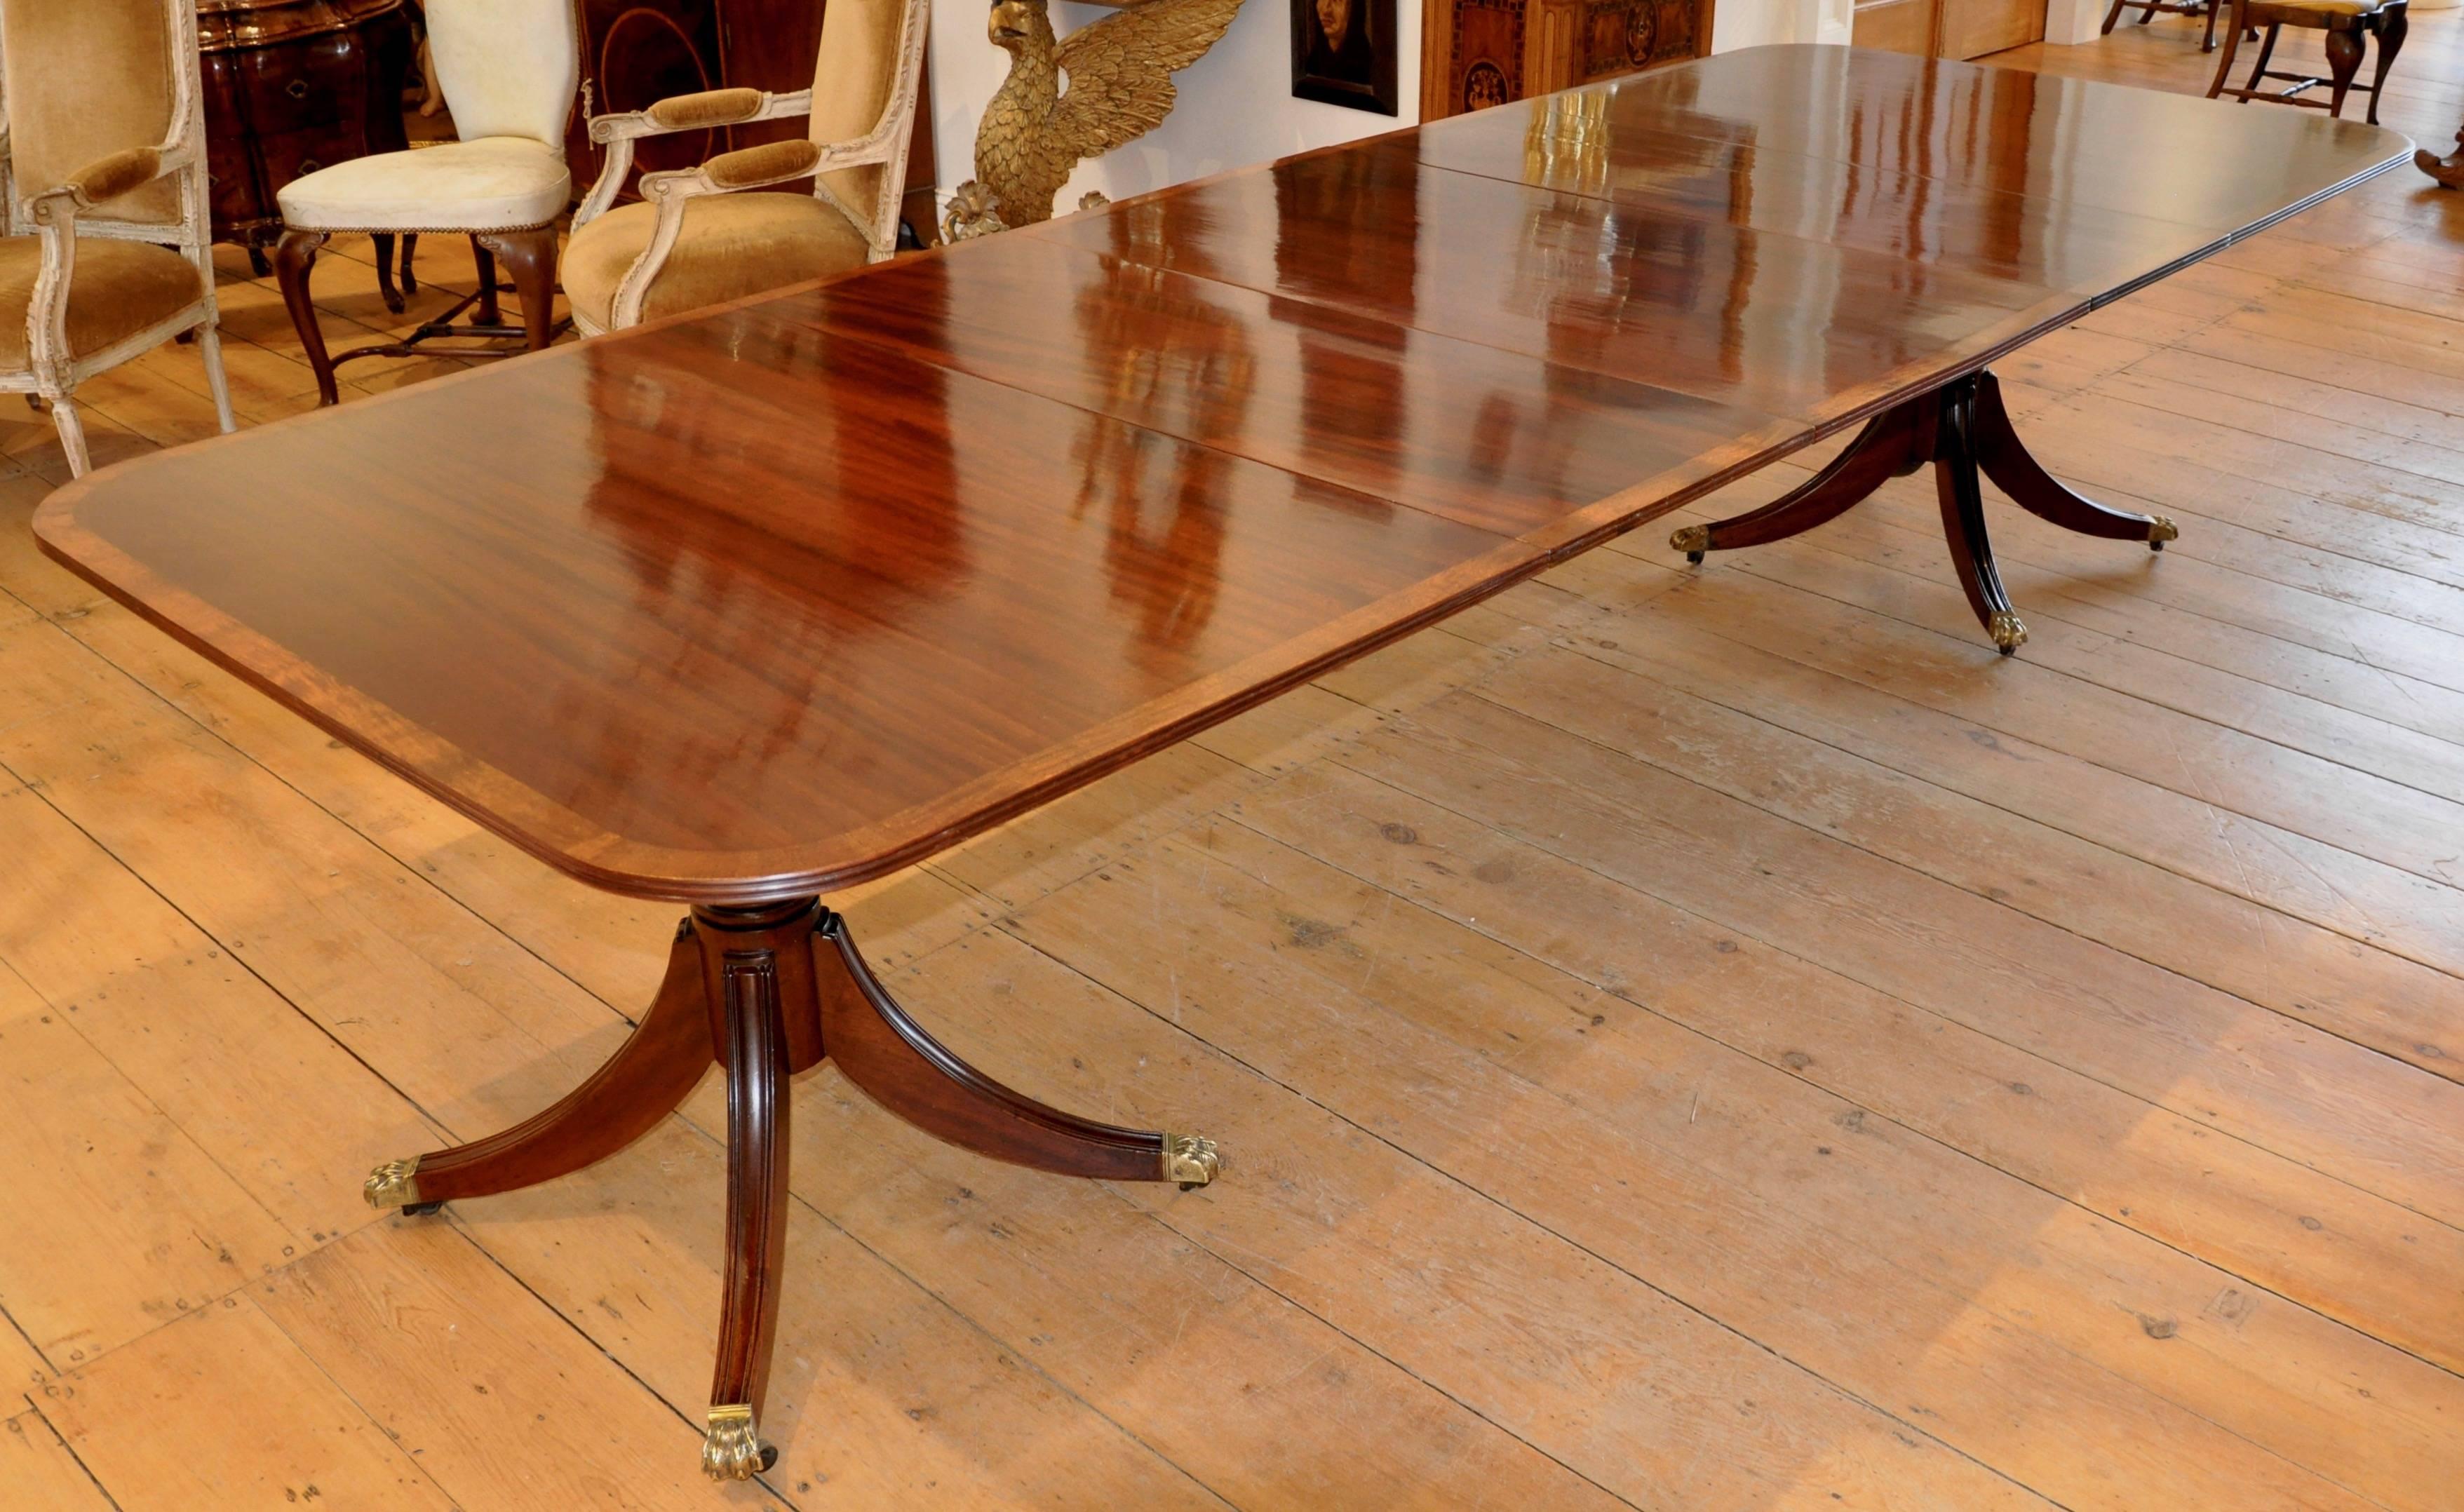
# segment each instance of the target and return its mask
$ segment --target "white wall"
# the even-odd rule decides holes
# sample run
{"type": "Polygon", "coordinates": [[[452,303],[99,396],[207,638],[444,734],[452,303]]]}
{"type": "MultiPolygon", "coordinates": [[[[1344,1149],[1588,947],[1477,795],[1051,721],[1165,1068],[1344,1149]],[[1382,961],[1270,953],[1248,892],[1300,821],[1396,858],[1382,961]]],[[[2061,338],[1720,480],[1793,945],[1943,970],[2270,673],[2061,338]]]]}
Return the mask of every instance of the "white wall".
{"type": "MultiPolygon", "coordinates": [[[[1055,202],[1064,213],[1089,188],[1116,199],[1219,171],[1415,123],[1419,86],[1420,0],[1396,0],[1399,37],[1398,82],[1400,116],[1389,117],[1290,97],[1290,0],[1246,0],[1226,34],[1208,55],[1175,78],[1179,97],[1173,115],[1155,131],[1098,160],[1083,164],[1055,202]]],[[[928,53],[941,198],[972,176],[974,136],[983,108],[1007,73],[1009,55],[987,40],[987,0],[935,0],[928,53]]],[[[1103,7],[1061,0],[1051,6],[1053,28],[1062,34],[1116,13],[1103,7]]]]}
{"type": "Polygon", "coordinates": [[[1853,0],[1718,0],[1714,11],[1713,52],[1721,52],[1771,43],[1799,42],[1847,43],[1852,22],[1853,0]]]}
{"type": "Polygon", "coordinates": [[[2108,7],[2104,0],[2048,0],[2044,40],[2050,44],[2072,45],[2092,41],[2099,35],[2102,17],[2108,7]]]}

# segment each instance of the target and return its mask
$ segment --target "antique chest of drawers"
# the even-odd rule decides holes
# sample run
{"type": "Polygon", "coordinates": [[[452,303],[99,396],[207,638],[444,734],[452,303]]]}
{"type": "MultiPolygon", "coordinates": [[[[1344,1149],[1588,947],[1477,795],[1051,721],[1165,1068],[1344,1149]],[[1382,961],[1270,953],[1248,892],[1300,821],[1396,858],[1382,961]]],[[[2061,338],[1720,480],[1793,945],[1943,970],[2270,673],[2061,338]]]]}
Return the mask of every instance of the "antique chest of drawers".
{"type": "Polygon", "coordinates": [[[340,161],[407,147],[401,95],[413,64],[412,28],[405,0],[200,0],[200,31],[213,224],[216,237],[248,246],[253,258],[281,232],[275,193],[292,180],[340,161]]]}

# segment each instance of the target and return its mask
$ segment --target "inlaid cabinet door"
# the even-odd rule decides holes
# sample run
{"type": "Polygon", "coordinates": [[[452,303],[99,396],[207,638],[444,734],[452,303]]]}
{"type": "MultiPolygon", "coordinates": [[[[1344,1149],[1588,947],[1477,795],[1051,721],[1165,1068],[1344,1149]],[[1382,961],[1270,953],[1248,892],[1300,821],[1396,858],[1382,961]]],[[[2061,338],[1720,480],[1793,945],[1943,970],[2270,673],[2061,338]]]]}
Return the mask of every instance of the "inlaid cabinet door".
{"type": "Polygon", "coordinates": [[[1423,0],[1421,119],[1431,121],[1706,55],[1711,37],[1715,0],[1423,0]]]}
{"type": "MultiPolygon", "coordinates": [[[[583,89],[565,136],[567,154],[577,195],[595,182],[603,160],[602,150],[588,140],[589,116],[642,109],[667,97],[723,87],[725,77],[718,0],[577,0],[583,89]]],[[[648,139],[637,143],[635,162],[642,172],[691,166],[728,147],[715,130],[648,139]]]]}

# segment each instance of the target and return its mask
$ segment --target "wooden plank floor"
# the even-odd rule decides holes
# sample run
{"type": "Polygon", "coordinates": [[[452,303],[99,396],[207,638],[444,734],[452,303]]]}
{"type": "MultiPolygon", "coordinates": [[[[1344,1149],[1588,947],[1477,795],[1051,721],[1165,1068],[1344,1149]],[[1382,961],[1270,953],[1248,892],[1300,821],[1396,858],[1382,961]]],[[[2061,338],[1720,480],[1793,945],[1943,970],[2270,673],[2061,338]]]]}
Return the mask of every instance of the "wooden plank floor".
{"type": "MultiPolygon", "coordinates": [[[[609,1051],[660,975],[671,913],[563,883],[208,667],[37,557],[25,519],[61,470],[39,416],[0,423],[0,1508],[1111,1508],[2328,1509],[2464,1508],[2464,201],[2402,171],[2079,323],[2003,366],[2020,424],[2057,471],[2184,526],[2161,559],[1994,511],[2007,571],[2035,636],[2017,661],[1994,658],[1961,601],[1922,476],[1814,536],[1688,570],[1647,531],[845,904],[876,960],[937,1035],[1028,1091],[1127,1123],[1195,1122],[1223,1141],[1223,1180],[1197,1194],[1078,1183],[991,1165],[912,1133],[822,1069],[797,1089],[792,1262],[770,1422],[784,1457],[760,1485],[712,1488],[694,1463],[716,1315],[723,1114],[714,1083],[642,1145],[581,1177],[414,1221],[368,1213],[356,1186],[374,1160],[500,1129],[558,1095],[609,1051]]],[[[210,427],[193,352],[170,347],[87,390],[99,454],[115,457],[210,427]]],[[[313,388],[272,291],[232,259],[223,287],[239,408],[257,421],[303,408],[313,388]]],[[[2464,21],[2419,16],[2386,117],[2442,147],[2464,113],[2464,21]]],[[[2207,81],[2187,21],[2007,60],[2172,89],[2207,81]]],[[[392,326],[346,246],[319,280],[336,320],[392,326]]],[[[1802,456],[1692,514],[1769,497],[1823,459],[1802,456]]],[[[360,390],[424,377],[428,361],[344,370],[360,390]]]]}

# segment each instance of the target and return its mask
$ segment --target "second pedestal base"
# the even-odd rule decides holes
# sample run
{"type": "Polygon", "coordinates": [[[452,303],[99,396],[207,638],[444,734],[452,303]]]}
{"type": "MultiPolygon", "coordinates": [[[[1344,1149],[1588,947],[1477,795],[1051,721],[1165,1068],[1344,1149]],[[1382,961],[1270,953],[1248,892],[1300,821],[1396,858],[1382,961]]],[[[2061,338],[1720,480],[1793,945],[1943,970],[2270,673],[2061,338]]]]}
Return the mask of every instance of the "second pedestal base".
{"type": "Polygon", "coordinates": [[[2011,424],[1993,375],[1982,371],[1893,407],[1871,420],[1850,446],[1807,482],[1770,505],[1711,524],[1683,527],[1671,535],[1671,545],[1699,564],[1710,551],[1754,546],[1804,533],[1847,512],[1889,479],[1933,464],[1946,537],[1959,581],[1979,622],[2001,652],[2009,656],[2027,641],[2027,629],[2008,597],[1995,565],[1983,511],[1980,471],[2022,508],[2055,525],[2097,537],[2145,542],[2157,551],[2179,534],[2170,518],[2116,510],[2084,498],[2052,477],[2026,449],[2011,424]]]}

